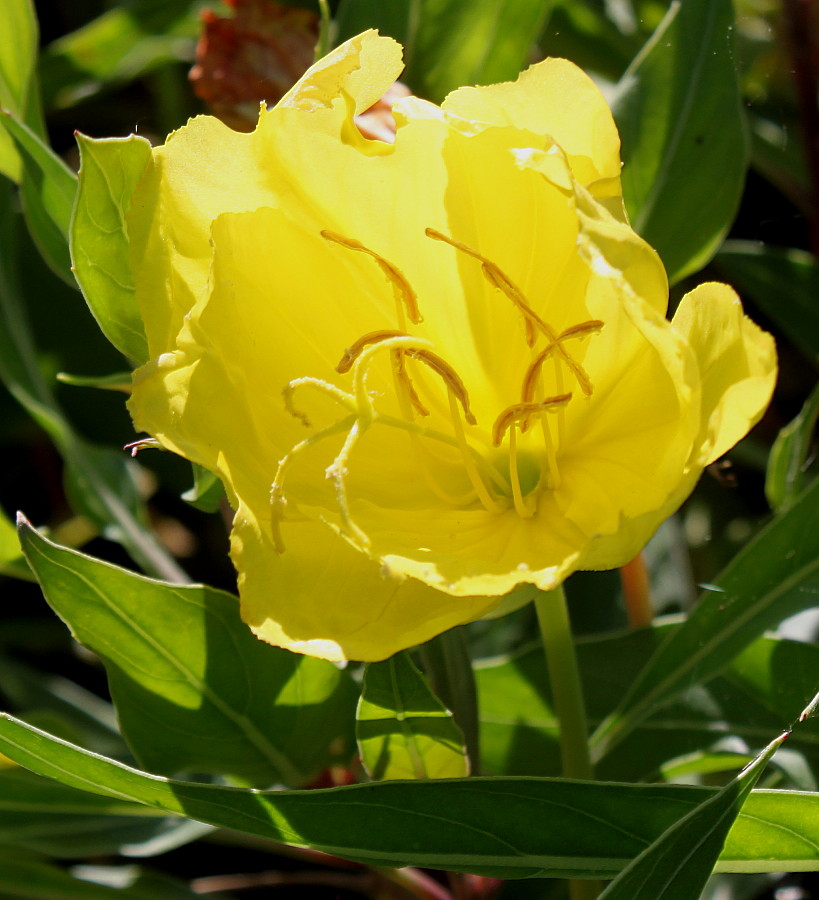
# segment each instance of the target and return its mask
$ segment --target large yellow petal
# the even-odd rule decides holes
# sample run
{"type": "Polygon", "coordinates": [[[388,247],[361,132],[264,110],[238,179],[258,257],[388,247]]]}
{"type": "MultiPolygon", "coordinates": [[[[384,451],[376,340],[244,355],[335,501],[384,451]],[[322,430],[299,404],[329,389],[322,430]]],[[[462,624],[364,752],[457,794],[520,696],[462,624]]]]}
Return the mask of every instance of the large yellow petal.
{"type": "Polygon", "coordinates": [[[443,103],[443,110],[465,119],[497,125],[511,125],[538,135],[552,137],[567,154],[576,180],[590,191],[600,202],[612,201],[608,204],[616,214],[622,210],[620,180],[619,136],[610,109],[598,88],[584,72],[571,62],[561,59],[548,59],[532,66],[520,75],[517,81],[485,86],[460,88],[449,95],[443,103]]]}
{"type": "Polygon", "coordinates": [[[761,417],[771,398],[777,374],[776,350],[773,339],[745,316],[739,298],[729,286],[717,283],[705,283],[684,296],[673,318],[673,326],[687,340],[697,358],[702,386],[702,415],[703,429],[698,444],[698,453],[691,463],[701,468],[716,460],[738,442],[761,417]]]}
{"type": "Polygon", "coordinates": [[[252,512],[240,505],[232,534],[232,556],[240,575],[239,582],[242,616],[258,636],[271,643],[299,652],[334,660],[352,659],[369,661],[382,660],[407,647],[419,644],[454,626],[480,617],[498,603],[498,597],[453,597],[433,589],[416,580],[393,576],[351,547],[323,524],[308,521],[294,524],[288,529],[287,550],[279,556],[272,546],[268,527],[252,512]]]}
{"type": "MultiPolygon", "coordinates": [[[[293,115],[305,123],[301,134],[317,136],[326,124],[325,136],[337,147],[344,123],[353,129],[352,116],[377,100],[401,72],[401,47],[391,40],[368,31],[338,48],[308,72],[275,109],[261,115],[259,128],[251,134],[236,133],[213,117],[200,116],[172,134],[164,145],[154,149],[152,161],[133,196],[128,216],[132,269],[152,357],[171,350],[184,318],[205,289],[210,265],[210,224],[219,213],[245,211],[292,202],[305,185],[304,171],[310,171],[298,157],[298,149],[285,142],[270,139],[271,131],[287,130],[293,115]],[[347,114],[345,97],[356,96],[358,104],[347,114]]],[[[326,159],[320,170],[337,171],[326,159]]],[[[304,202],[308,206],[316,200],[307,193],[304,202]]],[[[331,216],[326,216],[325,227],[332,227],[331,216]]]]}

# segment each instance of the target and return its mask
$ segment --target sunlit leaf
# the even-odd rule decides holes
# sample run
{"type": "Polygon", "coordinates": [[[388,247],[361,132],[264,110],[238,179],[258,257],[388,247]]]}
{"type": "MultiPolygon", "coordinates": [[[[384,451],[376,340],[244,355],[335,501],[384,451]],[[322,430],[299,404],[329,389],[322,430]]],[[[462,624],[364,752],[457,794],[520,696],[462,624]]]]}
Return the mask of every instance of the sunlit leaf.
{"type": "MultiPolygon", "coordinates": [[[[30,87],[36,63],[38,47],[38,28],[31,0],[5,0],[0,13],[0,106],[24,120],[29,103],[30,87]]],[[[22,160],[12,137],[0,127],[0,172],[18,184],[22,176],[22,160]]]]}
{"type": "Polygon", "coordinates": [[[600,896],[600,900],[691,900],[700,894],[712,872],[733,823],[769,760],[788,735],[784,733],[774,741],[730,783],[664,832],[653,844],[639,855],[608,887],[600,896]]]}
{"type": "Polygon", "coordinates": [[[70,246],[75,275],[92,313],[109,341],[134,363],[144,363],[148,357],[147,343],[136,299],[129,261],[129,242],[125,218],[135,186],[151,157],[150,142],[134,135],[123,139],[94,140],[78,134],[81,162],[79,185],[71,226],[70,246]]]}
{"type": "MultiPolygon", "coordinates": [[[[511,878],[542,876],[612,877],[680,818],[716,793],[713,789],[671,785],[635,785],[532,778],[478,778],[425,781],[393,781],[311,791],[255,791],[167,779],[146,774],[62,742],[7,715],[0,715],[0,750],[26,767],[70,786],[122,800],[133,800],[169,814],[175,813],[223,827],[379,866],[416,865],[511,878]]],[[[814,869],[819,863],[819,820],[816,793],[753,792],[729,837],[718,865],[718,871],[776,871],[814,869]]]]}
{"type": "Polygon", "coordinates": [[[462,732],[455,722],[451,713],[429,688],[424,677],[406,653],[398,653],[389,660],[369,664],[366,669],[357,715],[357,737],[362,763],[374,780],[457,777],[468,775],[468,765],[462,732]]]}
{"type": "Polygon", "coordinates": [[[283,651],[260,642],[241,621],[236,597],[202,586],[174,586],[147,579],[49,542],[30,527],[21,526],[21,543],[51,606],[69,626],[76,638],[103,658],[122,730],[137,759],[152,772],[173,773],[184,769],[232,775],[265,785],[278,781],[300,785],[350,747],[354,691],[348,677],[328,662],[283,651]]]}
{"type": "MultiPolygon", "coordinates": [[[[819,646],[773,637],[760,637],[705,686],[692,686],[670,703],[652,714],[599,762],[595,773],[603,780],[657,780],[670,760],[681,765],[685,754],[712,759],[726,741],[758,750],[770,735],[790,724],[812,695],[819,669],[819,646]]],[[[549,702],[549,678],[542,648],[536,645],[509,656],[480,663],[476,669],[481,717],[482,771],[488,774],[525,775],[558,775],[560,767],[557,718],[549,702]]],[[[616,707],[659,646],[681,625],[677,618],[658,620],[651,628],[578,639],[577,652],[590,723],[595,727],[616,707]]],[[[789,742],[789,752],[800,754],[819,777],[819,722],[813,721],[800,728],[789,742]]]]}

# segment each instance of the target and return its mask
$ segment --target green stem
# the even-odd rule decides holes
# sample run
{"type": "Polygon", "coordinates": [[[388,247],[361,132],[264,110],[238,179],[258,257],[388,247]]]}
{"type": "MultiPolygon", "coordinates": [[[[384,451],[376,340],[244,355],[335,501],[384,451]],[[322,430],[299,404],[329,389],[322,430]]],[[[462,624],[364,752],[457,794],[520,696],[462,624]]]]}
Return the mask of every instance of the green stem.
{"type": "Polygon", "coordinates": [[[561,585],[552,591],[538,593],[535,603],[550,679],[553,704],[560,727],[560,739],[563,773],[565,777],[590,780],[594,778],[588,747],[588,731],[585,706],[564,591],[561,585]]]}
{"type": "MultiPolygon", "coordinates": [[[[569,778],[589,780],[594,778],[588,744],[588,726],[581,682],[564,590],[561,586],[549,592],[538,592],[535,604],[548,669],[553,705],[559,724],[563,776],[569,778]]],[[[570,900],[594,900],[599,894],[598,882],[578,879],[569,881],[570,900]]]]}

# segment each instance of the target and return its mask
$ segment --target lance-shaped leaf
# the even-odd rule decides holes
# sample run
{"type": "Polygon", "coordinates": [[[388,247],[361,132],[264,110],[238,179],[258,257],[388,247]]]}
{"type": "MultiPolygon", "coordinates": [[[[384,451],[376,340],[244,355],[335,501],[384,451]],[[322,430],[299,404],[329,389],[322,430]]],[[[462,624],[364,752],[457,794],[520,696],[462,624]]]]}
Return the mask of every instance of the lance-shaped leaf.
{"type": "Polygon", "coordinates": [[[122,730],[137,759],[150,770],[169,774],[184,769],[231,775],[262,785],[280,781],[298,785],[350,749],[352,742],[346,722],[351,722],[354,691],[349,677],[329,663],[271,648],[256,639],[240,619],[236,597],[202,586],[174,586],[144,578],[49,542],[26,524],[21,527],[21,544],[51,606],[69,626],[76,638],[103,658],[122,730]]]}
{"type": "MultiPolygon", "coordinates": [[[[0,17],[0,106],[24,119],[29,103],[31,82],[37,61],[38,45],[38,28],[32,0],[5,0],[0,17]]],[[[18,184],[22,176],[22,161],[11,136],[0,128],[0,172],[18,184]]]]}
{"type": "Polygon", "coordinates": [[[800,250],[766,246],[751,241],[728,241],[713,260],[723,276],[773,321],[777,324],[798,349],[815,365],[819,364],[819,264],[810,253],[800,250]]]}
{"type": "Polygon", "coordinates": [[[78,190],[71,225],[70,246],[75,275],[91,311],[108,340],[129,359],[136,363],[144,363],[148,357],[147,343],[137,305],[129,261],[129,240],[125,218],[134,188],[151,157],[150,142],[134,135],[123,139],[94,140],[83,135],[77,135],[81,161],[78,190]]]}
{"type": "MultiPolygon", "coordinates": [[[[363,863],[394,867],[416,865],[510,878],[533,877],[613,877],[680,818],[716,793],[713,789],[673,785],[637,785],[531,778],[478,778],[426,781],[394,781],[312,791],[255,791],[155,777],[72,746],[7,715],[0,715],[0,751],[35,771],[74,787],[115,798],[136,800],[151,808],[301,847],[308,847],[363,863]]],[[[815,869],[819,863],[819,795],[800,792],[753,792],[729,837],[717,871],[771,871],[815,869]]]]}
{"type": "Polygon", "coordinates": [[[366,670],[357,716],[357,737],[361,758],[367,772],[374,780],[456,777],[469,774],[463,735],[450,712],[429,687],[424,677],[406,653],[400,653],[388,660],[369,664],[366,670]]]}
{"type": "Polygon", "coordinates": [[[636,678],[619,708],[603,722],[591,739],[598,759],[657,708],[665,704],[693,684],[706,681],[728,665],[734,657],[764,632],[786,618],[814,605],[819,581],[819,484],[819,480],[809,487],[791,507],[778,516],[739,553],[702,597],[684,625],[667,639],[636,678]]]}
{"type": "Polygon", "coordinates": [[[767,499],[774,509],[784,508],[794,501],[804,487],[806,470],[814,432],[819,415],[819,385],[817,385],[808,397],[798,415],[780,431],[771,449],[766,472],[765,491],[767,499]]]}
{"type": "Polygon", "coordinates": [[[43,258],[55,273],[72,287],[77,287],[71,272],[68,250],[68,229],[77,181],[76,177],[46,143],[31,128],[11,113],[0,113],[0,128],[4,128],[14,141],[24,162],[21,192],[28,229],[43,258]]]}
{"type": "Polygon", "coordinates": [[[633,226],[660,254],[673,283],[702,267],[714,254],[735,216],[745,176],[748,154],[748,143],[740,93],[732,55],[733,3],[729,0],[688,0],[673,4],[663,22],[620,80],[612,106],[622,139],[623,189],[633,226]]]}
{"type": "Polygon", "coordinates": [[[789,734],[786,731],[772,743],[728,785],[688,814],[665,832],[617,877],[600,896],[600,900],[689,900],[700,895],[722,849],[729,830],[769,760],[789,734]]]}

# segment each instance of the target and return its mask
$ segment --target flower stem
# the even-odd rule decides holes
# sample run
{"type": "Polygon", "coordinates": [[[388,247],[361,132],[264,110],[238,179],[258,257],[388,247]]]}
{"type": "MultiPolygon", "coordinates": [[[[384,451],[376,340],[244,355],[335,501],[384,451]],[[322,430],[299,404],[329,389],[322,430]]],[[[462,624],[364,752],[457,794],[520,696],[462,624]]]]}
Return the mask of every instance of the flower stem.
{"type": "Polygon", "coordinates": [[[553,703],[560,727],[560,739],[563,776],[570,778],[592,780],[593,775],[588,746],[588,734],[585,707],[564,591],[560,586],[549,592],[538,592],[535,603],[549,673],[553,703]]]}
{"type": "MultiPolygon", "coordinates": [[[[590,780],[594,777],[589,753],[587,720],[581,683],[564,590],[560,586],[549,592],[538,592],[535,604],[549,675],[553,705],[560,727],[560,740],[563,776],[570,778],[590,780]]],[[[600,894],[598,882],[578,879],[569,881],[570,900],[592,900],[600,894]]]]}

